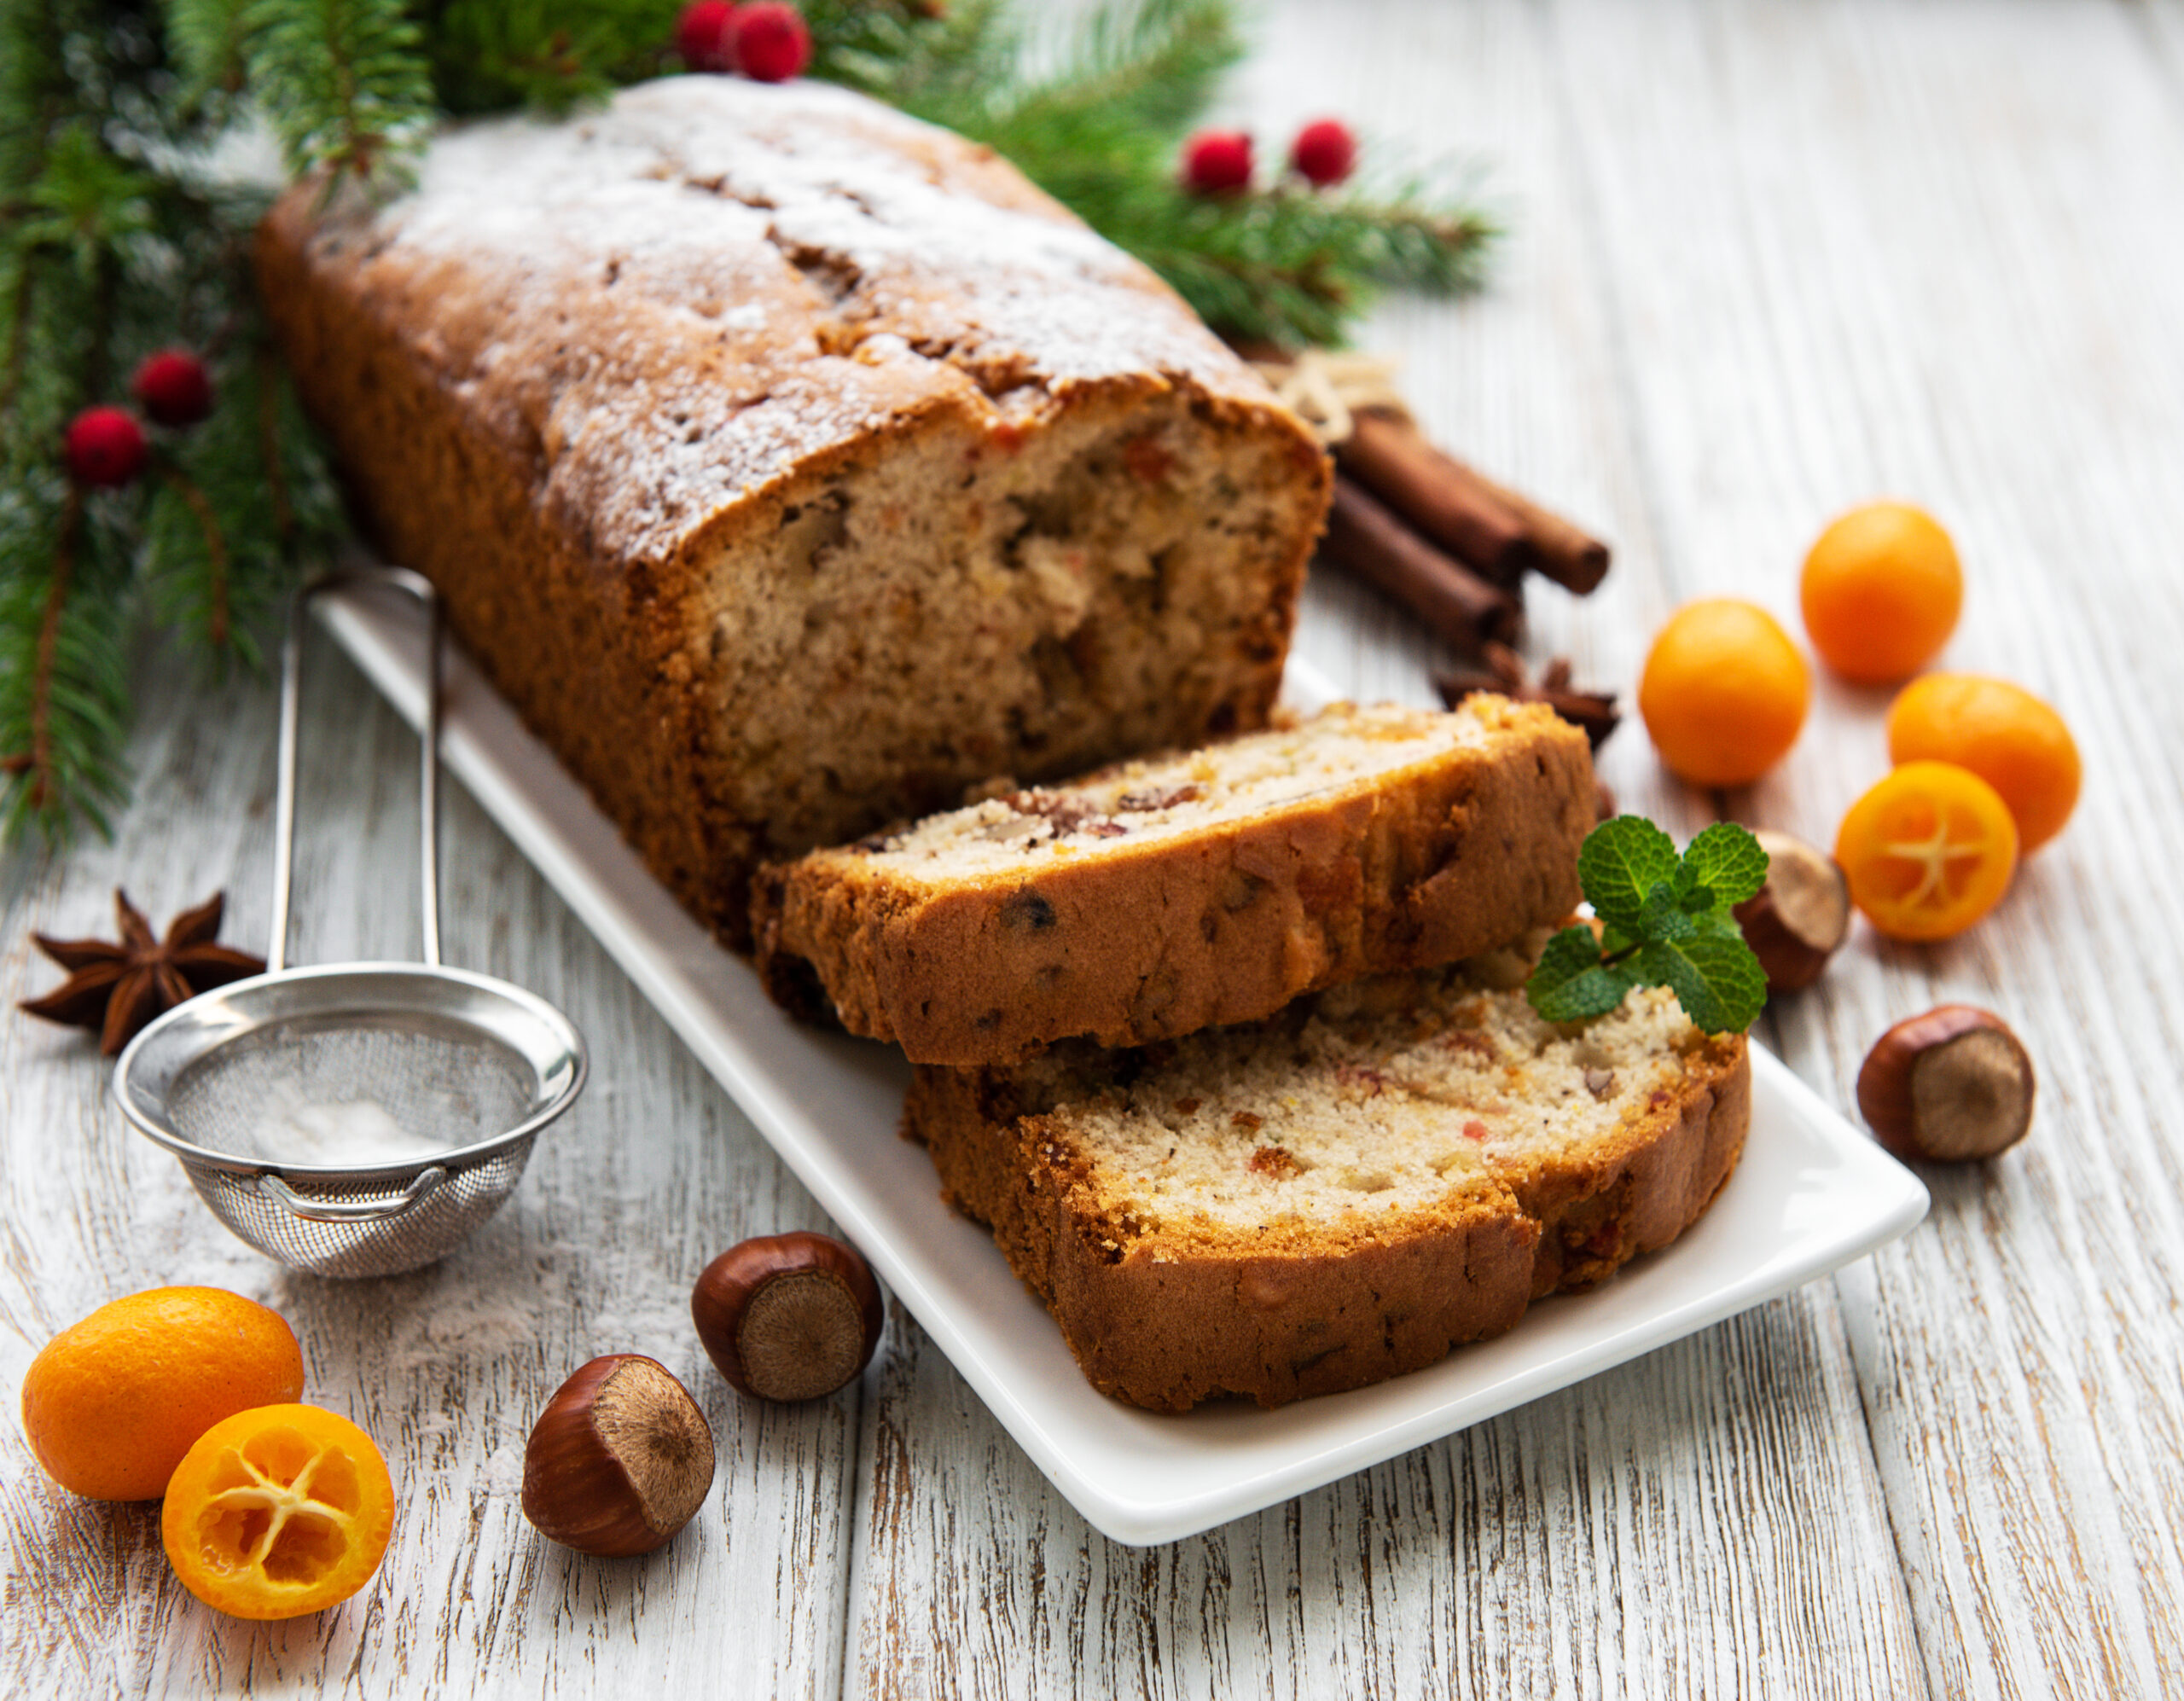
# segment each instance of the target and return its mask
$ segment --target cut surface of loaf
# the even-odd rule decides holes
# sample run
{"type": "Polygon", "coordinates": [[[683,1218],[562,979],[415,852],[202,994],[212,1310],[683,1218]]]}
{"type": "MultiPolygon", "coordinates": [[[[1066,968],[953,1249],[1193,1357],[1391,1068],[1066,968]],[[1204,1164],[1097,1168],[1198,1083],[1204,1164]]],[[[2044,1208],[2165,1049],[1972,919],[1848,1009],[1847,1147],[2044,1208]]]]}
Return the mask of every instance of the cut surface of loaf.
{"type": "Polygon", "coordinates": [[[752,866],[951,803],[993,775],[1047,778],[1137,752],[1263,724],[1278,685],[1303,569],[1327,499],[1324,459],[1301,426],[1149,270],[1103,241],[990,152],[831,86],[691,76],[646,83],[562,124],[502,119],[450,131],[423,154],[415,189],[382,207],[356,206],[305,183],[279,202],[258,232],[259,282],[298,383],[382,550],[434,578],[464,644],[680,896],[740,945],[752,866]]]}
{"type": "Polygon", "coordinates": [[[1130,1046],[1270,1014],[1302,993],[1363,975],[1482,953],[1566,914],[1577,901],[1577,854],[1596,812],[1587,739],[1544,707],[1478,695],[1454,712],[1339,704],[1304,722],[1179,754],[1119,764],[1061,787],[1019,791],[760,873],[753,903],[760,970],[783,1003],[834,1013],[852,1032],[897,1042],[914,1061],[958,1065],[1010,1062],[1064,1037],[1130,1046]]]}
{"type": "Polygon", "coordinates": [[[1153,1410],[1179,1411],[1217,1396],[1245,1396],[1268,1406],[1363,1385],[1436,1362],[1456,1345],[1509,1329],[1535,1298],[1599,1283],[1634,1256],[1667,1245],[1705,1211],[1734,1170],[1749,1124],[1750,1065],[1744,1037],[1702,1036],[1662,989],[1635,990],[1617,1012],[1575,1030],[1542,1022],[1512,982],[1528,967],[1515,952],[1499,958],[1354,983],[1299,1001],[1276,1019],[1127,1052],[1066,1044],[1012,1069],[919,1068],[905,1106],[904,1132],[927,1145],[951,1200],[990,1228],[1013,1268],[1051,1310],[1087,1378],[1105,1394],[1153,1410]]]}

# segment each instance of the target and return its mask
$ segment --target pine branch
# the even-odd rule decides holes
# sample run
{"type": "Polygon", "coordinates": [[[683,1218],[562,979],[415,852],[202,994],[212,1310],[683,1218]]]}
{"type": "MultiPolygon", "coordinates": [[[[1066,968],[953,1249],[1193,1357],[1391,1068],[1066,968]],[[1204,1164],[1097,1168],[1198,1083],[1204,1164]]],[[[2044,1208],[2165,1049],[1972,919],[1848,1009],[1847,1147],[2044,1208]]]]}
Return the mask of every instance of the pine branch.
{"type": "Polygon", "coordinates": [[[1101,137],[1107,143],[1087,165],[1092,170],[1127,159],[1164,159],[1184,130],[1210,102],[1219,79],[1244,54],[1228,0],[1143,0],[1137,5],[1112,7],[1093,13],[1061,67],[1014,96],[978,139],[990,142],[1013,160],[1017,148],[1034,146],[1052,156],[1054,139],[1101,137]]]}
{"type": "Polygon", "coordinates": [[[330,184],[346,177],[369,181],[422,138],[435,114],[421,33],[398,0],[253,0],[244,49],[252,93],[278,136],[289,170],[296,177],[324,171],[330,184]]]}
{"type": "Polygon", "coordinates": [[[61,624],[72,581],[82,520],[82,493],[72,486],[64,501],[38,629],[29,684],[30,746],[22,759],[27,778],[28,807],[40,810],[58,796],[60,783],[54,762],[53,737],[54,694],[61,624]]]}
{"type": "Polygon", "coordinates": [[[459,114],[522,105],[554,113],[665,68],[679,6],[677,0],[444,0],[432,8],[428,34],[434,90],[442,106],[459,114]]]}
{"type": "Polygon", "coordinates": [[[255,0],[165,0],[166,39],[183,72],[182,102],[186,109],[195,110],[216,92],[232,96],[242,90],[247,75],[246,45],[253,26],[252,18],[255,0]]]}
{"type": "Polygon", "coordinates": [[[1293,189],[1227,200],[1191,196],[1166,185],[1153,185],[1129,200],[1101,204],[1086,213],[1089,222],[1160,271],[1208,322],[1230,336],[1335,346],[1376,295],[1379,282],[1397,282],[1448,293],[1476,286],[1496,231],[1481,214],[1402,212],[1399,216],[1374,203],[1293,189]]]}
{"type": "Polygon", "coordinates": [[[126,713],[126,560],[117,560],[117,537],[109,518],[94,512],[101,503],[73,490],[10,492],[0,504],[0,751],[6,789],[0,808],[9,837],[34,823],[51,840],[65,839],[79,817],[107,832],[106,811],[125,797],[125,775],[120,759],[126,713]]]}
{"type": "Polygon", "coordinates": [[[916,4],[892,0],[816,0],[802,8],[813,35],[814,56],[808,75],[859,90],[932,122],[947,124],[950,115],[960,118],[1018,80],[1022,41],[1005,0],[963,0],[955,4],[916,4]]]}
{"type": "Polygon", "coordinates": [[[103,147],[90,119],[73,119],[61,127],[50,143],[44,170],[27,189],[23,219],[15,232],[15,245],[21,251],[49,250],[67,253],[84,281],[90,282],[103,256],[127,240],[148,229],[153,221],[149,199],[156,185],[149,176],[131,167],[103,147]]]}
{"type": "Polygon", "coordinates": [[[5,302],[6,342],[0,357],[0,443],[9,439],[22,387],[29,344],[30,322],[36,300],[34,270],[27,255],[11,252],[4,257],[4,283],[0,285],[0,299],[5,302]]]}
{"type": "Polygon", "coordinates": [[[276,539],[284,549],[293,542],[298,524],[284,463],[282,398],[282,380],[276,357],[269,345],[258,351],[254,365],[259,460],[276,539]]]}
{"type": "Polygon", "coordinates": [[[189,636],[216,677],[236,662],[255,671],[264,665],[265,639],[304,563],[328,554],[338,525],[338,507],[277,365],[259,353],[222,372],[218,406],[212,417],[182,437],[166,453],[145,521],[142,575],[156,624],[189,636]]]}
{"type": "Polygon", "coordinates": [[[178,580],[190,592],[183,608],[161,607],[163,624],[194,630],[217,663],[227,659],[234,635],[229,579],[229,550],[220,521],[201,487],[178,466],[169,461],[159,468],[163,487],[153,500],[146,524],[148,565],[156,584],[161,577],[178,580]]]}

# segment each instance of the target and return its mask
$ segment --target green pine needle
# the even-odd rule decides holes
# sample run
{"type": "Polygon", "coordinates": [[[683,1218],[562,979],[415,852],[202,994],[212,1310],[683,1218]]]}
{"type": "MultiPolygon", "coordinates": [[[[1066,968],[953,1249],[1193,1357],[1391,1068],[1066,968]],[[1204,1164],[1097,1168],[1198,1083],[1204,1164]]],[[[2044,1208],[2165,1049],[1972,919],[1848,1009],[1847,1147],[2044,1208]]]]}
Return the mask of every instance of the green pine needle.
{"type": "Polygon", "coordinates": [[[445,0],[431,9],[427,33],[434,90],[440,103],[453,114],[487,112],[519,105],[558,115],[581,101],[603,96],[618,86],[668,69],[678,6],[676,0],[445,0]]]}
{"type": "Polygon", "coordinates": [[[103,500],[78,501],[46,480],[0,493],[0,827],[10,838],[33,826],[52,842],[66,842],[79,821],[107,832],[107,811],[126,799],[126,771],[121,759],[128,705],[126,650],[131,592],[127,535],[103,500]]]}
{"type": "Polygon", "coordinates": [[[247,73],[246,47],[253,26],[253,13],[257,0],[166,0],[166,38],[183,77],[183,102],[194,109],[218,93],[232,95],[241,89],[247,73]]]}
{"type": "Polygon", "coordinates": [[[333,180],[346,175],[367,180],[398,170],[401,153],[421,142],[437,116],[421,33],[400,0],[255,0],[248,13],[244,49],[252,94],[278,136],[291,174],[301,176],[324,170],[333,180]]]}

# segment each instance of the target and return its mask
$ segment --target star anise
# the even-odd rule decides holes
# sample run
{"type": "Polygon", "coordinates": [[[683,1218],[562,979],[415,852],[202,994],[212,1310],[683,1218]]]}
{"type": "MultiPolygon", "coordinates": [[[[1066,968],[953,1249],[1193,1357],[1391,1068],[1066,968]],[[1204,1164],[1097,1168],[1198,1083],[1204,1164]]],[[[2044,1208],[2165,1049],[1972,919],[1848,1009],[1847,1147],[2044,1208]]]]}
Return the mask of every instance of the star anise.
{"type": "Polygon", "coordinates": [[[1552,659],[1536,683],[1530,679],[1524,660],[1507,645],[1489,642],[1484,647],[1484,667],[1443,670],[1436,673],[1433,682],[1446,705],[1452,709],[1475,692],[1494,692],[1517,701],[1544,703],[1563,718],[1585,731],[1593,747],[1597,750],[1620,722],[1614,694],[1580,691],[1572,688],[1571,664],[1566,657],[1552,659]]]}
{"type": "Polygon", "coordinates": [[[46,1020],[98,1030],[102,1054],[116,1056],[135,1034],[160,1013],[202,991],[264,972],[262,959],[214,943],[224,911],[224,893],[175,918],[163,939],[156,938],[147,919],[118,888],[114,898],[122,938],[119,943],[91,939],[62,940],[33,933],[33,941],[44,954],[71,973],[64,984],[43,997],[21,1002],[20,1009],[46,1020]]]}

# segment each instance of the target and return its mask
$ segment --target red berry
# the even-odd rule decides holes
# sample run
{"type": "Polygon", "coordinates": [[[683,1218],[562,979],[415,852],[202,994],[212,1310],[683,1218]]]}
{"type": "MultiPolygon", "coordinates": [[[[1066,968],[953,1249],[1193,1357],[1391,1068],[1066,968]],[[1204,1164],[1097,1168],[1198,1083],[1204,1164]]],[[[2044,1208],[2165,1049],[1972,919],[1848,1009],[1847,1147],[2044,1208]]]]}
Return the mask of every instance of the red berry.
{"type": "Polygon", "coordinates": [[[131,380],[131,392],[153,421],[171,427],[186,427],[204,421],[212,412],[214,398],[210,377],[202,362],[187,350],[170,349],[150,355],[138,366],[131,380]]]}
{"type": "Polygon", "coordinates": [[[723,73],[733,69],[732,49],[735,7],[726,0],[694,0],[680,13],[675,32],[675,47],[688,71],[723,73]]]}
{"type": "Polygon", "coordinates": [[[1248,134],[1242,131],[1201,131],[1190,136],[1184,145],[1182,176],[1184,187],[1194,194],[1222,196],[1239,193],[1249,186],[1252,171],[1252,144],[1248,134]]]}
{"type": "Polygon", "coordinates": [[[96,405],[80,411],[67,428],[64,441],[65,456],[70,475],[78,483],[92,486],[117,487],[126,485],[141,471],[147,456],[147,442],[142,427],[130,412],[113,405],[96,405]]]}
{"type": "Polygon", "coordinates": [[[1291,162],[1296,171],[1315,186],[1326,187],[1343,182],[1354,169],[1357,149],[1356,138],[1347,125],[1336,119],[1322,119],[1306,125],[1299,131],[1292,146],[1291,162]]]}
{"type": "Polygon", "coordinates": [[[811,46],[809,31],[796,8],[776,0],[759,0],[736,11],[734,26],[735,56],[740,69],[750,78],[770,83],[786,81],[800,74],[810,59],[811,46]]]}

